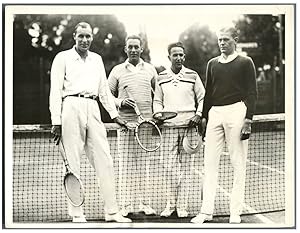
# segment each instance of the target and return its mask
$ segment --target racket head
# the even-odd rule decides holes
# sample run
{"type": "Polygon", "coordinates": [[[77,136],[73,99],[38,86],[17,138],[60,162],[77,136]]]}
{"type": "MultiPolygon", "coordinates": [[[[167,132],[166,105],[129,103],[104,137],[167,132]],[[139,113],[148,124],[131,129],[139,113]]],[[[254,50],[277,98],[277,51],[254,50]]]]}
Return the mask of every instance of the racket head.
{"type": "Polygon", "coordinates": [[[166,120],[171,119],[176,117],[178,113],[174,111],[161,111],[154,113],[153,116],[154,119],[163,121],[166,120]]]}
{"type": "Polygon", "coordinates": [[[148,120],[145,120],[139,124],[135,129],[135,136],[138,143],[140,147],[146,151],[151,152],[156,151],[161,145],[162,139],[162,135],[160,130],[158,126],[153,122],[148,120]]]}
{"type": "Polygon", "coordinates": [[[73,173],[69,171],[65,174],[63,182],[65,192],[67,197],[73,206],[77,207],[82,205],[84,202],[85,201],[84,190],[82,183],[79,177],[73,173]]]}
{"type": "Polygon", "coordinates": [[[183,149],[189,154],[194,154],[201,150],[203,143],[200,133],[199,135],[198,127],[188,127],[185,131],[184,137],[182,143],[183,149]]]}

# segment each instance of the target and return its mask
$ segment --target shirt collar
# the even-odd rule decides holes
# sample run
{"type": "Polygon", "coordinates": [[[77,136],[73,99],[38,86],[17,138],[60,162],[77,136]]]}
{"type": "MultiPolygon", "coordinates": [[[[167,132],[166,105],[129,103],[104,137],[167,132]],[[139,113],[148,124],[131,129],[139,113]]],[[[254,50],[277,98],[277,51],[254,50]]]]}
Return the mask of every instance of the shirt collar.
{"type": "Polygon", "coordinates": [[[168,73],[168,77],[173,77],[177,75],[181,78],[183,77],[186,69],[182,64],[182,67],[178,74],[176,74],[170,69],[172,68],[168,68],[167,73],[168,73]]]}
{"type": "Polygon", "coordinates": [[[223,63],[228,63],[234,60],[238,55],[238,54],[235,50],[234,53],[227,56],[227,58],[224,58],[226,57],[222,54],[219,56],[218,61],[218,62],[223,63]]]}
{"type": "MultiPolygon", "coordinates": [[[[81,58],[81,57],[77,52],[75,48],[75,45],[74,45],[71,51],[73,52],[71,53],[74,60],[80,60],[81,58]]],[[[87,51],[87,55],[86,59],[91,59],[90,53],[91,52],[87,51]]]]}
{"type": "Polygon", "coordinates": [[[139,60],[139,63],[135,66],[129,62],[129,61],[128,57],[125,62],[125,66],[126,68],[131,67],[145,66],[144,65],[144,61],[141,57],[139,60]]]}

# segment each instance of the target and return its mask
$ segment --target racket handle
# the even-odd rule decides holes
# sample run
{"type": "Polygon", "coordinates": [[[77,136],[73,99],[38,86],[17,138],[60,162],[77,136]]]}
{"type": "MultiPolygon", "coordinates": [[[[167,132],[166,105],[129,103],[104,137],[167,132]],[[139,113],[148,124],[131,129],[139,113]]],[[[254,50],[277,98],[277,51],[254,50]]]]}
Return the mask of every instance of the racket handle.
{"type": "MultiPolygon", "coordinates": [[[[128,89],[128,86],[125,86],[124,88],[127,93],[129,97],[130,98],[135,101],[135,100],[131,94],[128,89]]],[[[136,103],[134,109],[137,115],[140,116],[141,114],[137,106],[137,105],[136,103]]]]}

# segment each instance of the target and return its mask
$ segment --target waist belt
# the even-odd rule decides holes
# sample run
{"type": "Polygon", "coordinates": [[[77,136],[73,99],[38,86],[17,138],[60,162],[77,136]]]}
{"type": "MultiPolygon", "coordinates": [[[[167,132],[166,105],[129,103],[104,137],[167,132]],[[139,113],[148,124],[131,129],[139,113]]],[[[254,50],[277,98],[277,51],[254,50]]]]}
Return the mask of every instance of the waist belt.
{"type": "Polygon", "coordinates": [[[67,96],[78,97],[87,98],[95,100],[98,100],[98,96],[94,95],[90,95],[80,94],[75,94],[73,95],[69,95],[67,96]]]}

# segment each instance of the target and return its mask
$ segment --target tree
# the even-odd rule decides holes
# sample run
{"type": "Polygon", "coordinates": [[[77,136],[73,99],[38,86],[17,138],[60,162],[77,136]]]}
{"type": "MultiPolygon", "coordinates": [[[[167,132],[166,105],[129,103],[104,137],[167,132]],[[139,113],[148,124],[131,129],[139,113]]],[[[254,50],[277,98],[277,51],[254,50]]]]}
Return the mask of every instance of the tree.
{"type": "Polygon", "coordinates": [[[197,22],[180,34],[179,40],[184,44],[185,48],[186,58],[185,65],[189,68],[195,70],[200,76],[203,82],[205,82],[205,72],[207,63],[212,57],[216,56],[219,52],[216,35],[210,31],[208,26],[202,26],[199,24],[197,22]]]}

